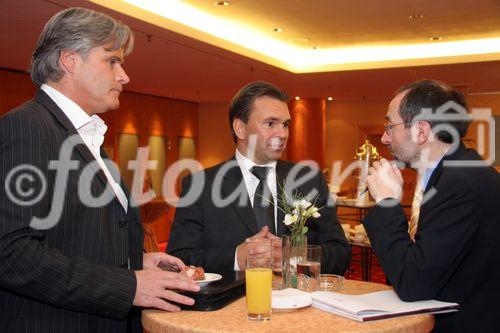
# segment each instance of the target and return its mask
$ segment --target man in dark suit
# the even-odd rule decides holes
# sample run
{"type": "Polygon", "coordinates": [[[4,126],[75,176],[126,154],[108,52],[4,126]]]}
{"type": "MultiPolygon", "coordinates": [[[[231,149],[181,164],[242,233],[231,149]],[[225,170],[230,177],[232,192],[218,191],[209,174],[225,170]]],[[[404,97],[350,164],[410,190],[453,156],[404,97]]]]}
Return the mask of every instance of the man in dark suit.
{"type": "Polygon", "coordinates": [[[498,200],[500,196],[500,177],[494,169],[487,166],[475,150],[467,149],[459,139],[467,134],[468,123],[467,105],[463,94],[440,82],[427,80],[411,84],[400,89],[388,107],[386,131],[381,140],[387,145],[397,160],[408,164],[419,171],[410,221],[406,218],[399,201],[403,180],[399,168],[383,159],[369,170],[368,183],[369,189],[378,204],[368,214],[363,222],[374,250],[389,280],[402,300],[409,301],[433,299],[460,303],[460,312],[436,315],[435,332],[500,332],[500,311],[498,282],[500,278],[500,264],[496,256],[500,251],[500,243],[497,239],[500,232],[500,208],[498,200]]]}
{"type": "Polygon", "coordinates": [[[129,28],[104,14],[80,8],[70,8],[55,15],[45,26],[32,59],[32,80],[40,89],[34,98],[3,116],[0,120],[0,277],[0,332],[141,332],[139,307],[154,307],[174,312],[179,309],[169,301],[191,305],[194,301],[168,289],[200,290],[194,281],[175,272],[160,269],[180,270],[185,266],[180,259],[160,253],[142,255],[143,233],[137,210],[130,202],[129,193],[114,170],[101,146],[106,126],[97,114],[118,108],[120,92],[129,79],[122,67],[123,59],[132,49],[133,39],[129,28]]]}
{"type": "Polygon", "coordinates": [[[283,214],[277,204],[281,189],[285,188],[288,193],[310,194],[316,197],[315,205],[320,208],[321,218],[308,220],[308,244],[318,244],[322,246],[322,272],[344,274],[350,259],[350,249],[337,219],[334,206],[322,173],[316,168],[304,165],[297,165],[279,160],[286,145],[288,137],[288,127],[291,120],[287,105],[288,97],[276,87],[264,82],[254,82],[242,88],[232,100],[229,113],[229,122],[232,135],[236,145],[236,152],[233,158],[218,165],[188,177],[184,180],[180,204],[177,208],[167,248],[168,253],[177,256],[187,263],[204,267],[206,271],[219,272],[245,269],[245,258],[249,255],[263,255],[270,251],[269,241],[287,232],[283,214]]]}

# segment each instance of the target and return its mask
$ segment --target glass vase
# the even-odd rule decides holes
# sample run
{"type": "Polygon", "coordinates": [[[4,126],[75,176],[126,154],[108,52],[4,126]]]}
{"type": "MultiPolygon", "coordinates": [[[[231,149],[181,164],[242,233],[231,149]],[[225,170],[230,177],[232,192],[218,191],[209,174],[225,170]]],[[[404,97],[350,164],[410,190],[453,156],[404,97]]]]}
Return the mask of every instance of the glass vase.
{"type": "Polygon", "coordinates": [[[282,245],[282,265],[283,283],[285,288],[297,288],[297,262],[299,262],[299,258],[305,255],[300,251],[303,251],[303,245],[307,245],[307,236],[305,235],[291,236],[293,235],[281,235],[282,245]]]}

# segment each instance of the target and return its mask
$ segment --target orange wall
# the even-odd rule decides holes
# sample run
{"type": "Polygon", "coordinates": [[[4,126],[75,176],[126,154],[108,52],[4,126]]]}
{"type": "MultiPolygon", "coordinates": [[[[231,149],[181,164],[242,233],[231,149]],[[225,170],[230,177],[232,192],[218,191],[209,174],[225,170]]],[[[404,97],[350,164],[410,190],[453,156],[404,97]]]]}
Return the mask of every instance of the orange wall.
{"type": "MultiPolygon", "coordinates": [[[[119,110],[110,112],[103,117],[110,126],[105,145],[116,147],[116,136],[118,132],[157,134],[167,135],[172,141],[168,158],[169,164],[175,159],[177,152],[177,136],[197,136],[198,158],[204,167],[208,167],[223,161],[233,155],[235,147],[230,135],[227,114],[228,103],[192,103],[125,92],[121,98],[122,104],[119,110]]],[[[325,121],[326,132],[325,149],[325,166],[331,168],[333,161],[343,161],[343,168],[352,161],[357,147],[362,143],[366,135],[382,134],[384,118],[390,97],[384,99],[340,101],[326,102],[325,121]]],[[[32,97],[36,90],[26,74],[0,70],[0,114],[4,113],[32,97]]],[[[491,107],[494,115],[500,115],[500,93],[496,94],[472,95],[468,97],[470,107],[491,107]]],[[[346,189],[351,185],[347,184],[346,189]]]]}
{"type": "Polygon", "coordinates": [[[199,136],[199,162],[205,167],[209,167],[217,164],[233,156],[235,151],[235,145],[232,139],[229,126],[228,113],[229,102],[227,103],[199,103],[199,115],[198,119],[199,123],[198,130],[199,136]]]}
{"type": "Polygon", "coordinates": [[[290,110],[292,121],[290,128],[290,136],[288,146],[288,157],[290,161],[297,162],[305,160],[313,160],[318,163],[320,168],[324,168],[325,164],[325,101],[322,99],[301,99],[299,100],[293,100],[290,104],[290,110]]]}
{"type": "Polygon", "coordinates": [[[17,72],[4,70],[0,69],[0,116],[13,108],[32,98],[36,91],[36,87],[32,83],[28,74],[17,72]]]}
{"type": "MultiPolygon", "coordinates": [[[[168,137],[171,148],[168,153],[167,160],[169,164],[176,160],[178,155],[178,137],[197,137],[198,129],[198,104],[194,103],[139,94],[125,91],[120,97],[121,105],[118,110],[110,111],[105,114],[101,115],[108,127],[104,147],[113,147],[116,159],[118,133],[140,134],[141,145],[147,145],[148,135],[163,135],[168,137]]],[[[0,69],[0,115],[7,112],[16,106],[33,97],[37,88],[32,84],[29,75],[0,69]]]]}
{"type": "MultiPolygon", "coordinates": [[[[108,112],[101,116],[105,121],[108,127],[104,144],[107,149],[112,148],[115,161],[117,161],[118,133],[138,134],[140,139],[140,145],[147,145],[149,135],[162,135],[167,137],[170,148],[167,153],[167,166],[178,160],[178,137],[197,137],[198,131],[198,104],[194,103],[127,92],[123,92],[120,98],[121,104],[118,110],[108,112]]],[[[29,75],[0,69],[0,116],[34,96],[36,88],[31,81],[29,75]]],[[[153,227],[156,231],[158,241],[162,242],[167,240],[170,226],[174,212],[171,208],[167,213],[153,223],[153,227]]]]}
{"type": "MultiPolygon", "coordinates": [[[[118,151],[118,133],[135,134],[139,134],[140,142],[140,146],[147,146],[148,142],[148,136],[153,135],[166,136],[168,141],[167,166],[178,160],[179,153],[178,148],[178,137],[197,137],[198,127],[198,107],[197,103],[186,102],[159,97],[138,94],[134,93],[124,92],[120,98],[121,104],[118,110],[108,112],[101,116],[108,126],[108,130],[104,144],[107,147],[114,147],[114,152],[118,151]]],[[[118,157],[115,153],[115,160],[118,157]]]]}
{"type": "MultiPolygon", "coordinates": [[[[306,159],[312,159],[322,166],[324,165],[325,147],[324,148],[325,116],[325,105],[323,100],[319,99],[313,99],[307,100],[303,99],[299,101],[292,101],[289,105],[292,121],[292,125],[290,131],[290,139],[287,148],[283,154],[283,159],[297,162],[306,159]]],[[[230,133],[228,117],[228,110],[229,102],[225,103],[200,103],[199,108],[199,160],[204,167],[209,167],[219,163],[231,157],[235,151],[235,147],[230,133]]]]}
{"type": "MultiPolygon", "coordinates": [[[[383,133],[384,118],[391,98],[384,99],[340,101],[327,102],[326,113],[326,164],[330,169],[335,161],[342,161],[342,171],[348,164],[352,162],[357,148],[361,145],[366,137],[370,137],[373,145],[378,146],[383,157],[390,157],[386,149],[380,144],[379,139],[383,133]]],[[[500,115],[500,93],[495,94],[479,94],[467,96],[468,103],[470,108],[492,108],[492,115],[500,115]]],[[[349,177],[343,184],[341,190],[346,191],[350,190],[353,184],[349,177]]],[[[467,138],[475,137],[475,126],[472,125],[467,138]]],[[[500,166],[495,169],[500,170],[500,166]]]]}
{"type": "MultiPolygon", "coordinates": [[[[365,100],[337,101],[327,102],[326,111],[326,157],[325,155],[326,166],[332,170],[333,163],[338,161],[342,162],[340,170],[344,170],[353,160],[358,147],[362,145],[367,136],[373,137],[382,134],[383,129],[384,117],[389,99],[378,99],[376,100],[365,100]]],[[[353,184],[349,176],[342,184],[341,190],[346,191],[350,190],[353,184]]],[[[379,144],[378,140],[370,140],[373,145],[377,146],[379,144]]]]}
{"type": "MultiPolygon", "coordinates": [[[[492,115],[496,116],[500,116],[500,93],[493,94],[481,94],[469,95],[468,98],[469,108],[491,108],[492,115]]],[[[477,144],[477,128],[476,124],[472,124],[470,128],[469,132],[466,138],[471,139],[473,147],[477,144]]],[[[487,151],[489,150],[489,145],[488,141],[485,141],[485,149],[486,151],[483,157],[488,157],[487,151]]],[[[500,145],[500,138],[496,138],[496,143],[500,145]]],[[[496,161],[500,161],[500,156],[496,156],[496,161]]],[[[500,172],[500,166],[496,166],[496,170],[500,172]]],[[[496,127],[500,126],[497,122],[496,127]]]]}

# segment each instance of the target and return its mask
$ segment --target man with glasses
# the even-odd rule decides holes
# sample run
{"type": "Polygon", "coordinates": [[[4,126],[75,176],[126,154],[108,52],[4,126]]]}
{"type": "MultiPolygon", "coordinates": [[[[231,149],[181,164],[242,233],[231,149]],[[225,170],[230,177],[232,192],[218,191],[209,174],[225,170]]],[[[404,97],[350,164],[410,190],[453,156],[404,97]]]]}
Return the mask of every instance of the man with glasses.
{"type": "Polygon", "coordinates": [[[399,166],[384,159],[369,168],[368,187],[377,204],[368,214],[363,222],[374,250],[388,278],[401,299],[407,301],[434,299],[460,303],[460,312],[436,315],[435,332],[500,332],[500,326],[500,290],[497,285],[500,278],[500,264],[495,254],[500,253],[500,242],[496,239],[500,233],[499,215],[500,177],[495,169],[488,167],[476,151],[465,147],[461,140],[466,134],[469,126],[465,96],[447,85],[436,81],[424,80],[401,88],[390,103],[386,117],[387,121],[382,141],[388,147],[395,159],[418,171],[416,188],[409,222],[399,202],[403,181],[399,166]]]}

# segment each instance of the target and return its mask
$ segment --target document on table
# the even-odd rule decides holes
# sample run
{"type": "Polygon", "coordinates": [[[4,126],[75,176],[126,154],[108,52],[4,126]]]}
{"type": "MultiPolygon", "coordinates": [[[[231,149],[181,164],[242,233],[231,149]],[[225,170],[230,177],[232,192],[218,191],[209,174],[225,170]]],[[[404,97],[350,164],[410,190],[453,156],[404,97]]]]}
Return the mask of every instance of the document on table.
{"type": "Polygon", "coordinates": [[[357,321],[367,321],[420,313],[441,313],[458,311],[459,304],[439,301],[435,300],[430,300],[411,302],[405,302],[401,300],[393,290],[387,290],[360,295],[349,295],[325,291],[317,291],[310,294],[312,298],[312,306],[325,311],[357,321]]]}

